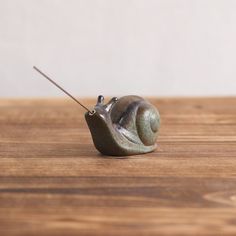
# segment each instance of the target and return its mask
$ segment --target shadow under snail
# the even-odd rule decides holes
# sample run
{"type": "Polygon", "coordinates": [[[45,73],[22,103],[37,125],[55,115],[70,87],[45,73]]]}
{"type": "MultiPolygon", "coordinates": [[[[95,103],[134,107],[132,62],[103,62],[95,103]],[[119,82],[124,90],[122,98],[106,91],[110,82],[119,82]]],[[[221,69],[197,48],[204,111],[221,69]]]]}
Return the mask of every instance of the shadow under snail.
{"type": "Polygon", "coordinates": [[[97,103],[92,111],[91,111],[51,79],[45,74],[37,68],[32,67],[65,93],[84,108],[86,109],[85,118],[91,133],[94,145],[99,152],[105,155],[118,156],[124,156],[148,153],[154,151],[156,148],[156,142],[160,125],[160,116],[158,111],[155,106],[154,106],[146,100],[141,97],[133,95],[126,96],[120,97],[122,98],[113,97],[108,103],[104,104],[104,97],[100,95],[97,100],[97,103]]]}

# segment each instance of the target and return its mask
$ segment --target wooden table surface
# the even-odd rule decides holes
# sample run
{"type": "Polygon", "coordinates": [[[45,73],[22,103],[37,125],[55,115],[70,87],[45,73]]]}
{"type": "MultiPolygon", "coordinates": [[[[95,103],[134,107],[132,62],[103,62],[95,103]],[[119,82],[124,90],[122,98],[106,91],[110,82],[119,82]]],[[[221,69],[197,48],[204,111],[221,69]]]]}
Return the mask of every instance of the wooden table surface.
{"type": "MultiPolygon", "coordinates": [[[[236,235],[236,98],[187,98],[171,99],[151,99],[161,112],[162,123],[157,150],[153,153],[120,159],[102,156],[94,148],[84,117],[84,111],[72,101],[59,99],[49,100],[0,100],[0,235],[68,235],[115,235],[119,236],[140,235],[236,235]]],[[[95,99],[82,101],[90,107],[95,103],[95,99]]]]}

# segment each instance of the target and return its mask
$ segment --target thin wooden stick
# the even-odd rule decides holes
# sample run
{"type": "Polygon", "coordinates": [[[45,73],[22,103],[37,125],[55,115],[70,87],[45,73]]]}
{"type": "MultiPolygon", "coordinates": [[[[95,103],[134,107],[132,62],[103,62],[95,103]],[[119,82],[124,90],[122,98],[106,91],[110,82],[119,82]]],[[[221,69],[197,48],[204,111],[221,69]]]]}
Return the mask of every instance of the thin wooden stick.
{"type": "Polygon", "coordinates": [[[77,103],[90,113],[92,113],[89,109],[82,104],[73,96],[59,85],[54,81],[50,78],[44,73],[35,66],[33,66],[33,70],[34,69],[38,72],[53,84],[62,91],[66,94],[77,103]]]}

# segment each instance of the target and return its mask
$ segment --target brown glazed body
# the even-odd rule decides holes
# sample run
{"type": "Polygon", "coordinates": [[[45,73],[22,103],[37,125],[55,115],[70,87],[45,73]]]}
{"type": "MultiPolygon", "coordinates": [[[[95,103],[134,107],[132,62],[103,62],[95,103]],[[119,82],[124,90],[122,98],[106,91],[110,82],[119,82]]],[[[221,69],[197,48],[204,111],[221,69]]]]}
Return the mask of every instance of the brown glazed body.
{"type": "Polygon", "coordinates": [[[156,141],[160,125],[160,115],[156,108],[146,100],[138,96],[129,95],[131,96],[125,96],[118,99],[115,97],[110,100],[107,104],[103,104],[104,98],[103,96],[99,96],[95,107],[93,113],[85,112],[85,118],[89,127],[95,147],[100,152],[105,155],[120,156],[135,155],[154,151],[156,147],[156,141]]]}

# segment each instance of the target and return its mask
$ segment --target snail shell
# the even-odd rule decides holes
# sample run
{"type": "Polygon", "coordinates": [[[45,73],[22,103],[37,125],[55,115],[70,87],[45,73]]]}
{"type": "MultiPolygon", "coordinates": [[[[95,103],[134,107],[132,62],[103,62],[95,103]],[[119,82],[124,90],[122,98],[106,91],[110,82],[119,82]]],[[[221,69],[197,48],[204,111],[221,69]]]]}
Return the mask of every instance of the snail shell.
{"type": "Polygon", "coordinates": [[[119,99],[115,97],[110,100],[107,104],[103,104],[104,97],[99,95],[97,103],[92,113],[87,112],[85,115],[86,120],[90,130],[94,144],[98,151],[106,155],[121,156],[132,155],[151,152],[156,149],[156,141],[160,125],[160,115],[156,108],[146,100],[138,96],[131,95],[122,97],[119,99]]]}

